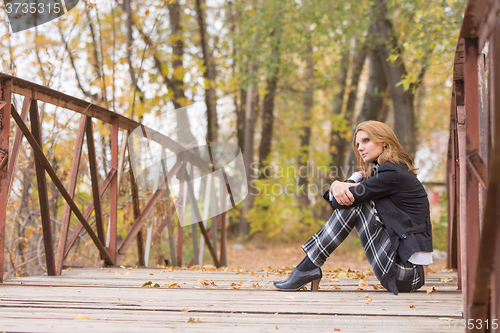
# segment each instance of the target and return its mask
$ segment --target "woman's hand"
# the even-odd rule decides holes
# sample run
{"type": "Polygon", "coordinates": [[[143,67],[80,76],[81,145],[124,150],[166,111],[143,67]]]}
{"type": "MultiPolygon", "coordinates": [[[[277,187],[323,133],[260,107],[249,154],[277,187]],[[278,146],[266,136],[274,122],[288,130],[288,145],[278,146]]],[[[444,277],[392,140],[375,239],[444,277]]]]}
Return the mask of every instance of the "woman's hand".
{"type": "Polygon", "coordinates": [[[358,186],[361,184],[359,183],[349,183],[337,181],[334,181],[331,186],[330,190],[333,196],[337,202],[341,205],[348,206],[353,204],[355,199],[354,198],[352,194],[349,190],[349,188],[358,186]]]}

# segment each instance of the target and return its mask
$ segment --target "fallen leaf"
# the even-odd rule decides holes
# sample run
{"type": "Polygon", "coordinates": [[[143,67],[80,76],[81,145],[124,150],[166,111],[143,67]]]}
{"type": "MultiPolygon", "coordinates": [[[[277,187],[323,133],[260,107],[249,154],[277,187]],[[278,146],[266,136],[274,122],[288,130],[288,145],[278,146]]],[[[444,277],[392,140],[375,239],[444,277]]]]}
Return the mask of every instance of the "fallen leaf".
{"type": "Polygon", "coordinates": [[[368,304],[372,302],[372,299],[370,298],[368,298],[365,302],[364,304],[368,304]]]}
{"type": "Polygon", "coordinates": [[[427,294],[431,294],[436,291],[435,287],[433,286],[431,287],[426,289],[427,294]]]}
{"type": "Polygon", "coordinates": [[[438,279],[442,282],[447,283],[451,282],[455,282],[454,277],[447,278],[445,277],[441,277],[438,279]]]}
{"type": "Polygon", "coordinates": [[[198,323],[203,321],[199,318],[196,319],[192,317],[191,317],[185,322],[188,323],[198,323]]]}
{"type": "Polygon", "coordinates": [[[410,305],[409,308],[415,308],[415,306],[414,305],[410,305]]]}
{"type": "Polygon", "coordinates": [[[334,331],[341,331],[341,329],[334,328],[334,331]]]}
{"type": "Polygon", "coordinates": [[[180,288],[180,286],[176,283],[174,283],[168,286],[170,287],[167,288],[180,288]]]}
{"type": "Polygon", "coordinates": [[[210,284],[204,280],[200,279],[199,279],[195,282],[198,283],[199,283],[203,285],[204,286],[206,286],[210,284]]]}
{"type": "Polygon", "coordinates": [[[337,285],[333,285],[335,286],[329,286],[328,289],[331,290],[340,290],[341,288],[337,285]]]}
{"type": "Polygon", "coordinates": [[[359,286],[362,287],[367,287],[371,286],[364,280],[362,278],[359,282],[359,286]]]}
{"type": "Polygon", "coordinates": [[[146,282],[141,286],[143,287],[152,286],[152,281],[148,281],[146,282]]]}
{"type": "Polygon", "coordinates": [[[120,302],[123,302],[124,300],[125,299],[118,298],[119,303],[120,302]]]}
{"type": "Polygon", "coordinates": [[[183,312],[188,312],[191,310],[187,308],[184,308],[180,311],[183,312]]]}
{"type": "Polygon", "coordinates": [[[74,317],[73,316],[73,320],[90,320],[90,318],[82,315],[78,315],[74,317]]]}

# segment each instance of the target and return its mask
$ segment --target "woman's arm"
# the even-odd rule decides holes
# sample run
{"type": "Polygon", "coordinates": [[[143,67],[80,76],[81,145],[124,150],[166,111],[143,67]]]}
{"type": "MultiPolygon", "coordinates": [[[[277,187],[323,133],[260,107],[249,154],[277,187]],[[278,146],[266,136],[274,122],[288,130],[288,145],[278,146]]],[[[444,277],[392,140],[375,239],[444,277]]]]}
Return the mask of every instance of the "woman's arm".
{"type": "MultiPolygon", "coordinates": [[[[355,172],[344,182],[334,181],[331,186],[329,191],[328,198],[330,199],[326,200],[331,202],[334,196],[334,193],[338,193],[338,185],[341,184],[349,183],[353,184],[354,183],[358,183],[362,180],[363,176],[361,172],[355,172]]],[[[350,193],[351,192],[345,194],[351,199],[346,203],[344,204],[349,204],[349,205],[353,203],[354,199],[350,193]]],[[[353,185],[346,187],[344,188],[347,189],[353,185]]],[[[343,190],[345,193],[345,190],[341,189],[340,188],[341,192],[343,190]]],[[[337,198],[337,201],[340,202],[339,198],[337,198]]],[[[342,186],[344,185],[339,185],[342,186]]]]}
{"type": "Polygon", "coordinates": [[[378,173],[374,176],[358,184],[337,182],[341,184],[349,184],[352,186],[345,186],[333,183],[331,187],[336,187],[337,191],[337,197],[333,191],[334,197],[331,202],[332,207],[339,209],[351,207],[367,201],[379,199],[396,192],[397,191],[400,179],[400,176],[395,164],[389,163],[385,163],[379,167],[378,173]],[[351,199],[351,195],[353,200],[346,200],[346,198],[351,199]],[[347,192],[350,192],[350,196],[347,192]]]}
{"type": "Polygon", "coordinates": [[[349,189],[352,187],[356,187],[360,185],[360,183],[334,181],[330,188],[330,194],[331,192],[330,199],[331,201],[336,200],[336,202],[343,206],[351,205],[355,201],[354,197],[352,193],[349,189]]]}

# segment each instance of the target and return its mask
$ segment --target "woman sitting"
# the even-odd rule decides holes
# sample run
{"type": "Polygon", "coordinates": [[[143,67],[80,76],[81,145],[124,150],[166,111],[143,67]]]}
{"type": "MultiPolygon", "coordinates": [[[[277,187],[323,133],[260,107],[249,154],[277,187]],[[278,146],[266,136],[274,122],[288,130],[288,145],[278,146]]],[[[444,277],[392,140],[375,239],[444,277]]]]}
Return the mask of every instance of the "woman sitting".
{"type": "Polygon", "coordinates": [[[432,262],[432,236],[428,198],[425,190],[416,176],[416,170],[409,155],[404,151],[392,130],[383,123],[375,121],[367,121],[358,125],[353,136],[353,148],[357,157],[359,172],[354,173],[346,182],[334,181],[324,197],[335,210],[325,225],[301,247],[307,255],[295,268],[286,280],[274,283],[279,290],[295,291],[310,283],[313,291],[317,291],[322,275],[321,267],[332,252],[343,242],[355,226],[365,253],[375,275],[383,286],[395,294],[416,291],[425,283],[428,267],[432,262]]]}

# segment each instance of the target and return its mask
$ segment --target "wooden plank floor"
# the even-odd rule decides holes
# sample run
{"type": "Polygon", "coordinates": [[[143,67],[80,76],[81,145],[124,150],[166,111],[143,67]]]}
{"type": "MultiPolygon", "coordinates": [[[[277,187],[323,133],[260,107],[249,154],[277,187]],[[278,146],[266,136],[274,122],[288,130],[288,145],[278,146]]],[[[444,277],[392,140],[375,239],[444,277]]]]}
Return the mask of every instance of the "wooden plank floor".
{"type": "Polygon", "coordinates": [[[457,292],[456,273],[430,273],[426,285],[418,292],[396,296],[387,291],[373,289],[379,283],[373,276],[364,279],[369,286],[360,286],[360,282],[355,273],[338,272],[324,273],[319,292],[302,291],[296,292],[280,292],[274,289],[272,282],[285,278],[276,271],[260,272],[248,272],[235,270],[195,269],[164,269],[146,268],[138,269],[116,268],[65,270],[60,277],[39,276],[13,279],[0,286],[0,331],[15,332],[152,332],[178,331],[183,332],[240,332],[313,331],[376,332],[419,332],[430,331],[463,332],[458,321],[462,316],[462,294],[457,292]],[[433,287],[435,291],[429,295],[425,290],[433,287]],[[160,287],[142,286],[149,282],[160,287]]]}

